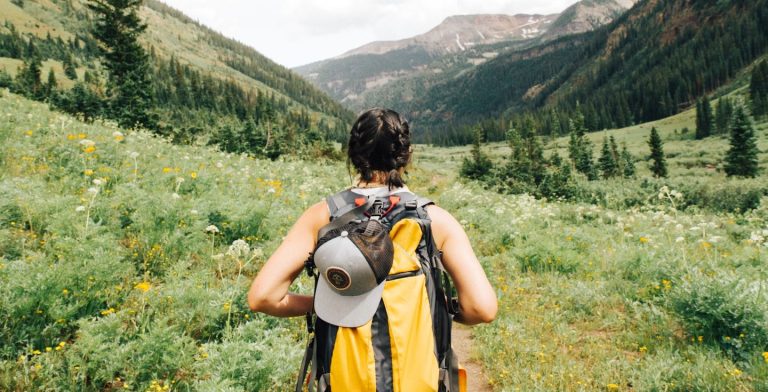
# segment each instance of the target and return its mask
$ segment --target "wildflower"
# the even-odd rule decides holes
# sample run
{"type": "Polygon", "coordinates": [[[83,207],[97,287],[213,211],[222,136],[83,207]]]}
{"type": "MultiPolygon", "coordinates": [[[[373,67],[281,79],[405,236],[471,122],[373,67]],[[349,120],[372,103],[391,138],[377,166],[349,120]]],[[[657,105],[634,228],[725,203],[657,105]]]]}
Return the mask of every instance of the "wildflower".
{"type": "Polygon", "coordinates": [[[170,173],[172,170],[172,168],[168,167],[163,167],[162,172],[165,173],[170,173]]]}
{"type": "Polygon", "coordinates": [[[145,281],[137,284],[133,287],[136,289],[143,292],[148,292],[151,288],[151,283],[145,281]]]}
{"type": "Polygon", "coordinates": [[[177,200],[181,198],[182,197],[178,194],[174,192],[172,195],[172,198],[175,200],[177,200]]]}
{"type": "Polygon", "coordinates": [[[703,336],[699,335],[697,339],[699,343],[702,343],[703,341],[703,336]]]}
{"type": "Polygon", "coordinates": [[[190,178],[195,179],[197,178],[197,172],[194,172],[194,171],[190,173],[190,178]]]}
{"type": "Polygon", "coordinates": [[[763,352],[762,355],[763,357],[765,362],[768,363],[768,352],[763,352]]]}
{"type": "Polygon", "coordinates": [[[100,315],[106,316],[115,313],[115,309],[111,307],[107,309],[100,312],[102,314],[100,315]]]}
{"type": "Polygon", "coordinates": [[[116,141],[120,142],[124,140],[124,138],[125,138],[123,133],[119,131],[115,131],[112,135],[116,141]]]}
{"type": "Polygon", "coordinates": [[[52,348],[50,347],[45,347],[45,351],[47,352],[51,352],[52,350],[52,348]]]}
{"type": "Polygon", "coordinates": [[[212,234],[216,234],[220,233],[220,231],[217,226],[213,225],[210,225],[206,227],[205,231],[212,234]]]}
{"type": "Polygon", "coordinates": [[[98,186],[103,185],[104,181],[102,179],[96,178],[97,179],[93,179],[93,184],[98,186]]]}
{"type": "Polygon", "coordinates": [[[650,238],[648,237],[643,236],[639,237],[639,242],[642,243],[648,243],[650,242],[650,238]]]}
{"type": "Polygon", "coordinates": [[[647,352],[647,348],[646,346],[642,346],[639,348],[639,352],[641,353],[645,353],[647,352]]]}
{"type": "Polygon", "coordinates": [[[87,193],[88,193],[94,196],[99,193],[99,189],[95,187],[90,187],[89,189],[88,187],[87,193]]]}
{"type": "Polygon", "coordinates": [[[56,347],[55,349],[56,351],[60,351],[65,347],[66,343],[65,341],[61,341],[56,347]]]}
{"type": "Polygon", "coordinates": [[[82,205],[78,206],[77,206],[75,210],[77,212],[84,212],[86,209],[86,207],[82,205]]]}
{"type": "Polygon", "coordinates": [[[87,170],[84,170],[83,174],[86,176],[90,176],[94,174],[94,171],[90,169],[85,169],[87,170]]]}
{"type": "Polygon", "coordinates": [[[742,371],[737,368],[735,368],[729,372],[731,376],[736,377],[740,376],[742,373],[742,371]]]}
{"type": "Polygon", "coordinates": [[[86,138],[86,134],[84,133],[80,133],[77,135],[78,139],[84,139],[86,138]]]}
{"type": "Polygon", "coordinates": [[[32,355],[40,355],[41,353],[41,351],[39,350],[33,350],[32,353],[32,355]]]}
{"type": "Polygon", "coordinates": [[[235,258],[243,258],[247,257],[250,252],[250,247],[248,243],[242,239],[238,239],[233,242],[226,253],[228,255],[235,258]]]}
{"type": "Polygon", "coordinates": [[[222,307],[224,311],[229,311],[231,307],[231,304],[229,302],[225,302],[222,307]]]}
{"type": "Polygon", "coordinates": [[[88,146],[90,147],[86,147],[83,151],[86,153],[92,153],[96,150],[95,146],[88,146]]]}
{"type": "Polygon", "coordinates": [[[133,151],[129,153],[129,157],[133,159],[136,159],[139,155],[139,153],[134,151],[133,151]]]}
{"type": "Polygon", "coordinates": [[[195,215],[196,215],[200,212],[197,211],[199,210],[194,209],[190,210],[190,214],[195,215]]]}
{"type": "Polygon", "coordinates": [[[69,294],[69,290],[65,288],[62,290],[62,294],[66,296],[67,295],[69,294]]]}
{"type": "Polygon", "coordinates": [[[96,143],[93,141],[89,139],[84,139],[80,141],[79,144],[85,148],[95,146],[96,143]]]}
{"type": "Polygon", "coordinates": [[[183,183],[186,180],[182,177],[177,177],[176,179],[176,183],[179,184],[183,183]]]}
{"type": "Polygon", "coordinates": [[[610,383],[611,384],[607,384],[607,390],[610,391],[617,391],[619,390],[619,386],[618,384],[610,383]]]}

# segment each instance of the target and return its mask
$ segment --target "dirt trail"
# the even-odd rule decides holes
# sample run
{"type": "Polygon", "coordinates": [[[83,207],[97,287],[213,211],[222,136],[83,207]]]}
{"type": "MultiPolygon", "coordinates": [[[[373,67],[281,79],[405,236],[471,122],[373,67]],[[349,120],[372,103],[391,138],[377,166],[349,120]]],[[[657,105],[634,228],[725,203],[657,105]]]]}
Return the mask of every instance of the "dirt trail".
{"type": "Polygon", "coordinates": [[[492,392],[493,390],[488,383],[481,366],[473,357],[473,344],[471,334],[471,328],[454,322],[452,330],[452,345],[459,358],[460,363],[466,370],[468,382],[467,387],[467,392],[492,392]]]}

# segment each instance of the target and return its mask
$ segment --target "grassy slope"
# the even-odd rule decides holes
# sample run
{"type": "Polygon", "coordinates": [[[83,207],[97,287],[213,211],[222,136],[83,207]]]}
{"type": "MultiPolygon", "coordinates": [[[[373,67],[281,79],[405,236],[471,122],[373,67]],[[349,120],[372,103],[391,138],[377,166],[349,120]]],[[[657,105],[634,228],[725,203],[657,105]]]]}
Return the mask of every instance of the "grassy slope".
{"type": "MultiPolygon", "coordinates": [[[[248,283],[300,212],[313,202],[348,183],[343,163],[253,160],[198,147],[175,146],[143,133],[130,133],[120,142],[110,124],[84,124],[6,92],[0,99],[0,303],[1,320],[0,390],[66,389],[114,390],[128,383],[131,390],[147,390],[153,381],[181,390],[285,390],[298,366],[304,331],[302,319],[284,320],[249,314],[244,296],[248,283]],[[245,258],[224,255],[230,242],[242,235],[255,250],[245,258]],[[204,229],[215,222],[223,232],[214,237],[204,229]],[[96,151],[88,153],[80,141],[94,140],[96,151]]],[[[641,210],[613,211],[594,206],[544,202],[521,196],[504,196],[456,181],[457,150],[418,146],[411,176],[412,189],[432,197],[461,221],[499,296],[501,313],[494,323],[475,330],[478,352],[497,391],[691,390],[742,391],[763,390],[768,382],[768,364],[757,350],[748,350],[746,362],[733,362],[722,353],[715,338],[697,339],[698,332],[686,327],[669,304],[684,301],[697,282],[715,285],[734,277],[746,282],[765,281],[765,249],[747,241],[751,232],[768,227],[768,210],[764,207],[745,217],[677,213],[664,201],[641,210]]],[[[765,314],[767,301],[753,303],[754,294],[737,304],[765,314]]],[[[295,288],[306,292],[312,286],[302,277],[295,288]]],[[[743,333],[760,337],[759,322],[743,333]]]]}
{"type": "MultiPolygon", "coordinates": [[[[243,87],[274,94],[278,98],[284,98],[295,108],[305,107],[283,93],[264,84],[227,66],[220,58],[232,55],[229,50],[212,46],[205,38],[207,33],[195,25],[161,13],[147,6],[142,6],[140,16],[149,26],[142,38],[146,45],[152,45],[160,56],[168,59],[173,55],[183,63],[188,63],[200,70],[224,79],[230,79],[239,82],[243,87]]],[[[23,10],[6,0],[0,0],[0,24],[7,20],[15,25],[20,33],[30,33],[44,38],[49,32],[52,37],[61,37],[66,40],[73,35],[71,29],[84,28],[83,21],[67,20],[61,5],[48,0],[26,1],[23,10]]],[[[0,57],[0,68],[4,68],[14,75],[20,61],[0,57]]],[[[316,120],[324,118],[328,121],[334,121],[331,117],[306,107],[316,120]]],[[[71,85],[62,73],[58,79],[65,88],[71,85]]],[[[84,9],[83,1],[73,1],[73,9],[84,9]]],[[[44,69],[43,77],[47,76],[47,69],[44,69]]]]}

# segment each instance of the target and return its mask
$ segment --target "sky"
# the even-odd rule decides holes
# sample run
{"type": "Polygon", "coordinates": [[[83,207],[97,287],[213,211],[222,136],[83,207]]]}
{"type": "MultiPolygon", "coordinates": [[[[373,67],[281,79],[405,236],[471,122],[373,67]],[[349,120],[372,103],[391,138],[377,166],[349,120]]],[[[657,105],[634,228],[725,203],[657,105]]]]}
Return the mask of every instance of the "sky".
{"type": "Polygon", "coordinates": [[[294,67],[333,57],[372,41],[393,40],[411,37],[428,31],[449,16],[455,15],[497,13],[502,14],[548,14],[561,12],[576,0],[346,0],[161,0],[209,27],[250,46],[283,66],[294,67]]]}

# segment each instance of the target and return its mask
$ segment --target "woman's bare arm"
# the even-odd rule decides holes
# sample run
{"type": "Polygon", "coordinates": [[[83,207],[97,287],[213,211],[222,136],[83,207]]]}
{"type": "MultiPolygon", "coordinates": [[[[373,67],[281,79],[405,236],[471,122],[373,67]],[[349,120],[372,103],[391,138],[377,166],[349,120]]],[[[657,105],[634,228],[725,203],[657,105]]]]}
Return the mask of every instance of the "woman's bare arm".
{"type": "Polygon", "coordinates": [[[469,240],[463,228],[451,214],[439,207],[433,205],[426,208],[432,221],[432,230],[436,244],[443,252],[442,262],[453,281],[458,293],[460,313],[455,320],[464,324],[470,325],[483,322],[487,323],[493,321],[496,315],[498,307],[496,295],[491,286],[472,248],[469,240]]]}
{"type": "Polygon", "coordinates": [[[313,302],[313,296],[288,293],[289,288],[294,279],[302,272],[305,261],[315,246],[317,231],[330,220],[325,200],[310,207],[302,214],[287,234],[281,244],[258,273],[252,284],[248,294],[248,304],[252,311],[265,313],[273,316],[288,317],[304,315],[312,310],[313,302]]]}

